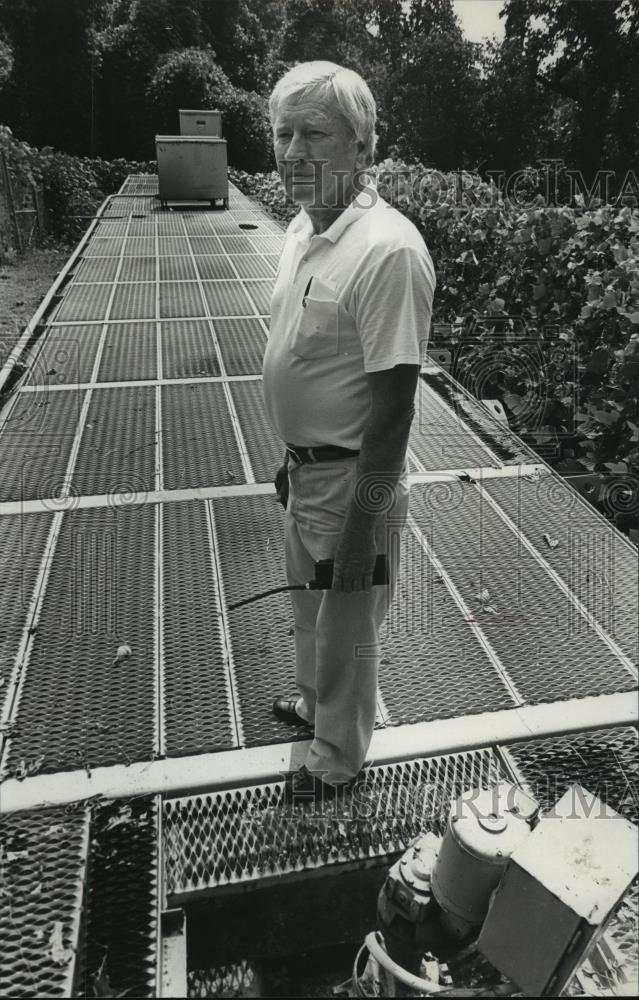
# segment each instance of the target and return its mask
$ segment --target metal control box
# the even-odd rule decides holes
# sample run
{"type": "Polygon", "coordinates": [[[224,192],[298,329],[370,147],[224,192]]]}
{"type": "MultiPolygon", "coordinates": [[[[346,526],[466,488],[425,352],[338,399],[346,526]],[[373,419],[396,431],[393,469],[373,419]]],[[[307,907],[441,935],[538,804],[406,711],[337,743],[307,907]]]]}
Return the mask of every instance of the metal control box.
{"type": "Polygon", "coordinates": [[[222,113],[217,110],[199,110],[179,109],[180,132],[181,136],[193,136],[222,137],[222,113]]]}
{"type": "Polygon", "coordinates": [[[170,201],[187,202],[207,201],[211,203],[222,201],[228,208],[228,185],[227,142],[223,139],[206,137],[170,136],[156,136],[156,153],[158,169],[158,190],[160,200],[163,204],[170,201]]]}

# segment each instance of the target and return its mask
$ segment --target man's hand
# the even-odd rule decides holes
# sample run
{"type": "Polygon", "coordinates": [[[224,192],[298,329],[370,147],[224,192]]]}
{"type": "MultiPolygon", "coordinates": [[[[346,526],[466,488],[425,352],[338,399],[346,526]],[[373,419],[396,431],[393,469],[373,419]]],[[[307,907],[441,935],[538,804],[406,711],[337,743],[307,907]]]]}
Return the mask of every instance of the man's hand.
{"type": "Polygon", "coordinates": [[[283,464],[277,471],[274,482],[279,502],[286,511],[288,501],[289,489],[288,468],[286,464],[283,464]]]}
{"type": "Polygon", "coordinates": [[[374,532],[365,531],[363,532],[350,530],[345,526],[339,541],[334,560],[334,568],[332,590],[348,593],[371,590],[377,552],[374,532]]]}

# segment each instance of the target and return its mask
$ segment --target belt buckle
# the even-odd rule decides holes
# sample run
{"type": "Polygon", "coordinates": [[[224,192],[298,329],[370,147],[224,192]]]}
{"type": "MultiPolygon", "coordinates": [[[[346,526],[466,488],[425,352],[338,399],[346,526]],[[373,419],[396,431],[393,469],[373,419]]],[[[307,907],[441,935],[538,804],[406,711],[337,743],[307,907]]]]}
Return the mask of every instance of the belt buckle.
{"type": "Polygon", "coordinates": [[[287,445],[287,450],[297,463],[301,465],[303,463],[301,458],[295,449],[287,445]]]}
{"type": "Polygon", "coordinates": [[[312,463],[316,463],[320,460],[319,459],[315,457],[314,450],[313,448],[309,447],[306,449],[312,463]]]}

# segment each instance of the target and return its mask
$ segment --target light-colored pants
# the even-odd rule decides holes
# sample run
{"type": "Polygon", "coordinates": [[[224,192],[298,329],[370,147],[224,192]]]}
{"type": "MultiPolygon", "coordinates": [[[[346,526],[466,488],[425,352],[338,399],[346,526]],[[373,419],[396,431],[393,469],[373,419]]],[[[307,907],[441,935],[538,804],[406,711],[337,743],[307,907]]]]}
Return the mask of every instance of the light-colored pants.
{"type": "MultiPolygon", "coordinates": [[[[306,761],[306,767],[328,782],[340,783],[356,775],[366,759],[376,718],[380,626],[394,595],[399,562],[399,542],[408,511],[409,493],[406,464],[396,487],[371,492],[370,502],[375,510],[381,510],[376,529],[377,554],[388,554],[391,586],[375,585],[370,592],[345,593],[330,590],[290,591],[295,624],[296,682],[302,701],[297,711],[316,728],[306,761]]],[[[341,460],[300,465],[289,461],[289,498],[286,517],[286,564],[289,584],[306,583],[315,577],[314,563],[320,559],[333,558],[355,487],[356,457],[341,460]]]]}

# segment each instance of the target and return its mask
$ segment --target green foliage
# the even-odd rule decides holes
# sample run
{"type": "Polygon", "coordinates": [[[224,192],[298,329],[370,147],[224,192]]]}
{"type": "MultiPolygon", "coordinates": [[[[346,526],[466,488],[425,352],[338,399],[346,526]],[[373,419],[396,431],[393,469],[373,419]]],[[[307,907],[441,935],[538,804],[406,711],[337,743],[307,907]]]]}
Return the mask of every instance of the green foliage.
{"type": "Polygon", "coordinates": [[[178,126],[178,112],[180,108],[217,108],[222,95],[229,93],[233,89],[230,81],[217,62],[215,52],[211,49],[189,48],[169,52],[160,58],[147,89],[147,95],[157,132],[163,134],[175,134],[178,126]]]}
{"type": "Polygon", "coordinates": [[[116,192],[130,173],[153,173],[157,167],[154,162],[142,162],[119,159],[108,161],[75,156],[46,147],[40,150],[16,139],[9,128],[0,125],[0,149],[4,154],[16,193],[29,184],[35,184],[42,190],[48,231],[52,236],[74,242],[84,233],[95,212],[108,194],[116,192]]]}
{"type": "Polygon", "coordinates": [[[10,44],[0,31],[0,89],[10,76],[13,68],[13,54],[10,44]]]}
{"type": "Polygon", "coordinates": [[[179,108],[209,107],[219,109],[223,116],[223,133],[228,142],[229,159],[232,164],[253,171],[270,166],[272,149],[271,131],[266,99],[256,93],[243,90],[232,85],[216,61],[216,56],[212,49],[191,48],[169,53],[161,59],[149,85],[147,93],[159,130],[173,135],[177,126],[179,108]]]}

